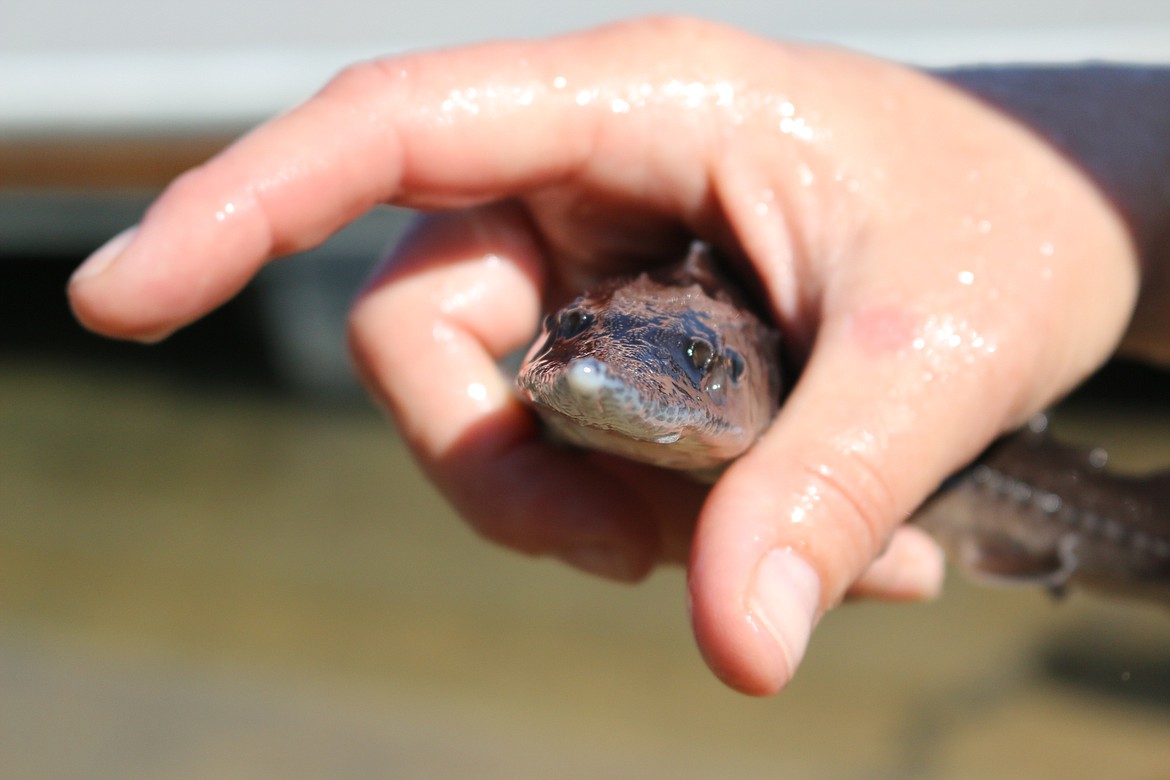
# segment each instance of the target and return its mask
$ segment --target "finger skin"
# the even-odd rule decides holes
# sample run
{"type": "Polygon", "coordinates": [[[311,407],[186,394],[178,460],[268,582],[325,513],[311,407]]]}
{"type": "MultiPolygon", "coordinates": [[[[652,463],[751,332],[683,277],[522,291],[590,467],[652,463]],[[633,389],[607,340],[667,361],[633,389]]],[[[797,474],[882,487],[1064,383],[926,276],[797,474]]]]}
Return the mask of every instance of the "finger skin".
{"type": "Polygon", "coordinates": [[[78,273],[69,291],[78,319],[99,333],[155,340],[228,299],[271,257],[312,245],[377,202],[465,210],[425,220],[356,304],[350,341],[367,382],[395,418],[429,474],[481,534],[524,552],[555,554],[585,569],[631,581],[660,561],[688,559],[690,599],[697,640],[709,664],[730,686],[754,694],[776,692],[792,677],[816,621],[858,582],[898,526],[939,481],[1000,433],[1071,387],[1108,354],[1121,334],[1136,292],[1136,264],[1122,225],[1081,175],[1021,127],[918,73],[844,52],[768,42],[695,20],[664,19],[634,22],[545,42],[505,43],[363,64],[346,71],[307,104],[264,126],[168,188],[135,231],[78,273]],[[730,468],[708,495],[678,477],[547,446],[494,367],[496,357],[522,343],[545,297],[611,269],[619,255],[630,268],[675,246],[683,234],[711,239],[746,271],[782,329],[791,358],[808,366],[776,422],[754,450],[730,468]]]}
{"type": "Polygon", "coordinates": [[[850,586],[845,599],[877,599],[891,601],[923,601],[937,598],[941,591],[945,572],[943,551],[926,533],[914,526],[903,526],[895,530],[885,551],[871,563],[863,575],[850,586]]]}
{"type": "MultiPolygon", "coordinates": [[[[880,175],[858,183],[882,196],[868,201],[864,240],[820,258],[827,285],[817,302],[817,331],[804,372],[772,428],[716,485],[700,517],[690,569],[691,606],[696,634],[710,666],[726,683],[749,694],[771,694],[786,686],[803,654],[812,628],[826,610],[837,604],[885,546],[892,532],[947,475],[975,456],[989,441],[1086,375],[1117,344],[1135,296],[1137,262],[1126,230],[1083,176],[1018,128],[935,86],[910,79],[889,98],[899,111],[892,123],[832,126],[837,149],[879,161],[880,175]],[[918,126],[907,120],[916,101],[930,99],[939,124],[918,126]],[[874,145],[874,154],[865,155],[862,127],[874,145]]],[[[856,106],[875,98],[858,93],[856,106]]]]}
{"type": "Polygon", "coordinates": [[[559,176],[575,163],[583,147],[573,139],[586,137],[587,122],[571,123],[546,102],[528,112],[522,123],[531,130],[505,136],[486,119],[468,108],[444,111],[443,97],[458,85],[479,82],[466,71],[482,59],[471,52],[448,59],[449,70],[436,69],[423,58],[357,65],[344,72],[311,101],[247,135],[222,154],[175,181],[145,215],[135,240],[102,275],[75,283],[70,291],[77,316],[89,327],[110,335],[132,337],[186,324],[232,296],[268,259],[312,246],[379,202],[468,202],[551,176],[559,176]]]}
{"type": "Polygon", "coordinates": [[[530,339],[539,314],[540,254],[521,209],[503,204],[427,217],[398,248],[361,297],[352,316],[351,345],[362,375],[395,419],[421,463],[466,519],[486,538],[530,554],[552,554],[593,573],[625,581],[640,580],[659,559],[683,560],[678,540],[689,537],[703,489],[675,475],[616,464],[614,460],[559,448],[543,439],[529,411],[523,406],[495,362],[530,339]]]}
{"type": "MultiPolygon", "coordinates": [[[[1133,298],[1133,277],[1102,278],[1083,273],[1083,260],[1098,255],[1126,258],[1125,237],[1115,224],[1103,219],[1104,228],[1062,272],[1040,271],[1049,286],[1066,286],[1065,291],[1035,290],[1023,271],[1004,270],[994,297],[931,296],[911,305],[879,301],[885,285],[871,284],[856,289],[863,300],[838,299],[826,312],[810,362],[770,430],[715,486],[699,520],[690,572],[691,604],[696,633],[712,668],[731,686],[750,694],[772,694],[785,686],[799,663],[812,628],[824,611],[839,603],[884,548],[896,527],[951,473],[976,456],[1005,427],[1020,424],[1036,402],[1034,386],[1011,380],[1037,370],[1043,375],[1088,371],[1092,364],[1022,334],[1048,331],[1051,308],[1026,305],[1032,294],[1080,300],[1107,289],[1117,304],[1108,334],[1119,338],[1125,301],[1133,298]],[[778,581],[804,583],[806,565],[819,588],[797,584],[780,590],[773,586],[775,561],[793,562],[778,581]]],[[[882,267],[897,274],[898,246],[882,267]]],[[[1062,327],[1076,331],[1084,324],[1071,317],[1062,327]]],[[[1076,332],[1081,340],[1101,339],[1102,333],[1076,332]]]]}
{"type": "MultiPolygon", "coordinates": [[[[379,202],[431,208],[472,205],[539,189],[572,178],[578,188],[611,190],[646,215],[695,208],[706,188],[702,149],[687,148],[706,122],[679,122],[666,115],[694,109],[672,79],[657,85],[635,70],[633,82],[619,59],[598,59],[597,51],[627,46],[622,36],[642,38],[642,61],[654,62],[654,46],[664,49],[662,59],[678,60],[677,42],[654,34],[657,27],[690,27],[690,22],[645,21],[641,31],[603,29],[546,41],[510,42],[368,62],[346,69],[310,101],[248,134],[212,160],[176,180],[148,210],[133,241],[99,274],[81,274],[69,289],[74,311],[83,324],[100,333],[125,338],[150,337],[187,324],[234,295],[269,259],[313,246],[379,202]],[[642,110],[631,115],[619,108],[643,83],[655,86],[642,110]]],[[[558,229],[550,218],[543,227],[554,244],[558,229]]],[[[575,208],[575,197],[562,208],[575,208]]]]}

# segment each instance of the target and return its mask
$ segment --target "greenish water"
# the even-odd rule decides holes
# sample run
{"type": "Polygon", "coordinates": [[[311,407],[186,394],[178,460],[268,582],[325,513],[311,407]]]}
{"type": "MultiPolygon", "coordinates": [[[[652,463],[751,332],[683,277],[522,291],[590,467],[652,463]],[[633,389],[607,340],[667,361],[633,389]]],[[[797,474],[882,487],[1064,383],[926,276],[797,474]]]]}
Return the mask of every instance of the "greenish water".
{"type": "MultiPolygon", "coordinates": [[[[259,390],[209,389],[140,372],[111,372],[24,357],[0,363],[0,776],[102,778],[630,777],[651,778],[1035,778],[1166,777],[1170,763],[1170,616],[1154,608],[1120,606],[1078,594],[1058,606],[1034,591],[976,589],[953,579],[942,601],[926,606],[851,605],[827,616],[794,685],[775,700],[750,700],[724,690],[705,670],[688,634],[681,573],[668,570],[633,588],[597,582],[553,563],[522,558],[478,541],[425,484],[389,427],[372,411],[302,405],[259,390]]],[[[1066,433],[1112,443],[1115,462],[1135,468],[1170,462],[1170,415],[1101,404],[1078,407],[1058,420],[1066,433]]]]}

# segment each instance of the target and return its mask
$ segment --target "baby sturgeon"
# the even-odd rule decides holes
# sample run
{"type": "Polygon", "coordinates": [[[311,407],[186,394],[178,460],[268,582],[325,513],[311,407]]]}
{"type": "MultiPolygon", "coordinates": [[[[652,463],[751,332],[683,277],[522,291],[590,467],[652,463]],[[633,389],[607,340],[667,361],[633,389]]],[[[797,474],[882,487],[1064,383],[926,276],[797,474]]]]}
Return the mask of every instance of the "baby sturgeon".
{"type": "MultiPolygon", "coordinates": [[[[708,246],[697,241],[683,262],[665,270],[607,281],[588,291],[545,320],[542,331],[524,361],[517,381],[521,394],[532,405],[555,437],[572,444],[710,478],[747,450],[765,430],[778,409],[782,392],[779,333],[751,311],[740,292],[721,274],[708,246]]],[[[947,480],[912,518],[944,547],[953,561],[978,578],[1037,583],[1057,594],[1072,584],[1170,605],[1170,471],[1136,478],[1106,472],[1101,451],[1071,448],[1044,435],[1042,415],[1027,429],[1001,438],[972,464],[947,480]]]]}
{"type": "Polygon", "coordinates": [[[682,263],[666,270],[611,280],[588,291],[545,320],[542,331],[525,359],[518,378],[519,389],[555,435],[566,442],[673,469],[703,472],[718,469],[745,452],[767,427],[778,409],[780,390],[778,333],[750,311],[734,287],[721,277],[706,245],[697,242],[682,263]]]}

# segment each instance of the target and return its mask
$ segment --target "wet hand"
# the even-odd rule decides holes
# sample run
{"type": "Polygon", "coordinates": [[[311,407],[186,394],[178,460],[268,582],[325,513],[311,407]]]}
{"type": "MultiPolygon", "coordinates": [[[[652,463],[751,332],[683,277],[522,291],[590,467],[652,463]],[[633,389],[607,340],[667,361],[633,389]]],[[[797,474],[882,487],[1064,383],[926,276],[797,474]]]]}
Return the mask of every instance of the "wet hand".
{"type": "Polygon", "coordinates": [[[686,561],[696,636],[709,664],[730,685],[750,693],[776,692],[795,672],[815,621],[849,592],[915,598],[937,586],[940,565],[931,544],[898,526],[939,481],[1005,430],[1074,385],[1113,350],[1132,307],[1138,271],[1122,226],[1085,179],[1028,132],[930,78],[896,66],[834,50],[779,44],[689,20],[650,20],[547,41],[497,44],[355,65],[300,108],[263,126],[170,186],[135,229],[97,254],[76,275],[69,292],[78,318],[96,331],[123,338],[159,339],[232,297],[268,259],[314,245],[377,203],[432,209],[377,274],[352,313],[352,346],[367,384],[393,414],[421,463],[462,514],[485,536],[525,552],[552,555],[599,574],[633,581],[661,561],[686,561]],[[567,291],[600,275],[679,255],[696,234],[751,267],[804,372],[772,429],[708,492],[674,475],[548,446],[495,362],[530,339],[545,295],[567,291]]]}

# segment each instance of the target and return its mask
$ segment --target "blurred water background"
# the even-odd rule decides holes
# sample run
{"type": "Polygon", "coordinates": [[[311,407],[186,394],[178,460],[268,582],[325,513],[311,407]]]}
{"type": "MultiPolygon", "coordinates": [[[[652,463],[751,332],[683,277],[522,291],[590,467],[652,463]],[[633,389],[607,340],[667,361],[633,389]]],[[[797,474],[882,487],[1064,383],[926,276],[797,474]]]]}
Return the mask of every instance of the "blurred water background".
{"type": "MultiPolygon", "coordinates": [[[[373,259],[409,216],[382,210],[316,251],[271,268],[235,302],[155,348],[111,343],[80,332],[66,310],[63,283],[80,257],[128,223],[168,178],[211,153],[242,128],[311,91],[331,69],[361,53],[498,35],[545,33],[657,6],[565,10],[546,5],[404,8],[349,0],[278,15],[251,2],[81,4],[18,0],[0,9],[0,776],[70,778],[670,778],[1170,778],[1170,614],[1154,607],[1124,605],[1077,593],[1057,605],[1040,592],[975,588],[953,578],[939,603],[916,606],[851,605],[827,616],[792,687],[775,700],[750,700],[724,690],[705,670],[689,636],[681,572],[663,570],[638,587],[617,586],[485,545],[463,526],[423,480],[394,432],[356,389],[342,346],[343,311],[373,259]]],[[[1170,59],[1170,7],[1156,2],[1086,3],[1045,4],[900,2],[878,5],[844,1],[779,7],[757,3],[675,5],[775,35],[795,31],[930,65],[977,59],[1170,59]]],[[[1116,365],[1070,401],[1055,418],[1062,436],[1108,445],[1114,465],[1134,470],[1170,465],[1170,383],[1159,373],[1116,365]]]]}

